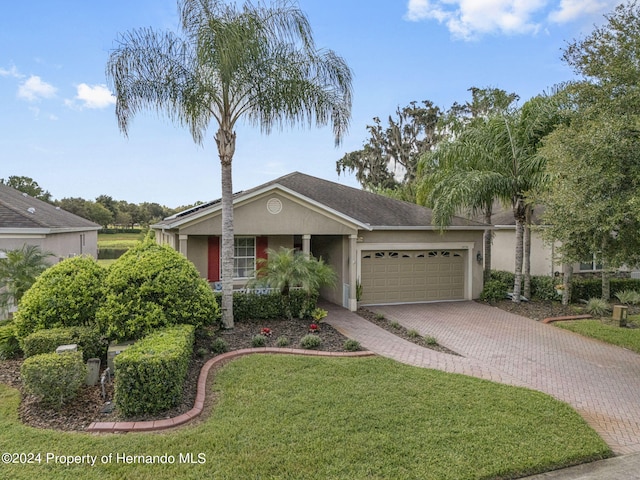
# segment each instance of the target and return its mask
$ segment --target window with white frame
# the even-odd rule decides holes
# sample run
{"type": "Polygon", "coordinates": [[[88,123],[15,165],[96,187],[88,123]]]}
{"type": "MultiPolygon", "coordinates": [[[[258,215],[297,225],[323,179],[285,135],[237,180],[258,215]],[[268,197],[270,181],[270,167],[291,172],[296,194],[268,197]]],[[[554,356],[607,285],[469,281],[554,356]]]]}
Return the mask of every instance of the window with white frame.
{"type": "Polygon", "coordinates": [[[256,265],[256,241],[255,237],[236,237],[234,240],[234,278],[239,279],[250,278],[254,276],[256,265]]]}

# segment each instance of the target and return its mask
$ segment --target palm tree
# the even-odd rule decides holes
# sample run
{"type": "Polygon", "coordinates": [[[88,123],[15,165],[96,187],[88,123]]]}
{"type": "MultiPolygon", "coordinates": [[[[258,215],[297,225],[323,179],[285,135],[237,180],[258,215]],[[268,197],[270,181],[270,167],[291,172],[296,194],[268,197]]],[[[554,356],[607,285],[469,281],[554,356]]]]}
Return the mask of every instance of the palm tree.
{"type": "Polygon", "coordinates": [[[49,267],[47,259],[54,254],[47,251],[43,251],[39,246],[24,244],[21,248],[13,250],[2,250],[7,258],[0,259],[0,307],[5,308],[12,305],[17,305],[27,290],[32,286],[39,274],[49,267]]]}
{"type": "Polygon", "coordinates": [[[247,2],[240,8],[234,4],[228,5],[220,0],[181,0],[178,5],[184,39],[170,32],[161,33],[150,29],[135,30],[123,35],[117,48],[111,53],[107,66],[107,74],[117,95],[116,113],[121,131],[126,134],[131,117],[144,108],[167,114],[170,119],[188,127],[196,143],[201,143],[211,122],[218,124],[215,139],[221,166],[222,200],[222,244],[223,322],[226,328],[233,328],[233,272],[234,250],[232,188],[232,164],[236,143],[235,125],[241,119],[260,127],[263,133],[270,133],[274,128],[299,123],[322,126],[331,123],[337,146],[347,129],[350,117],[352,73],[344,60],[332,51],[316,49],[308,19],[302,11],[289,0],[276,0],[271,7],[247,2]]]}
{"type": "MultiPolygon", "coordinates": [[[[336,277],[334,270],[321,259],[317,259],[290,248],[282,247],[278,250],[267,249],[267,259],[259,259],[257,274],[254,283],[262,283],[279,290],[287,306],[290,306],[289,293],[292,288],[300,288],[310,297],[318,293],[321,287],[335,285],[336,277]]],[[[291,316],[291,309],[289,308],[289,316],[291,316]]]]}
{"type": "MultiPolygon", "coordinates": [[[[513,302],[520,303],[524,249],[524,229],[530,214],[531,206],[528,202],[528,196],[544,185],[545,162],[536,154],[541,138],[555,126],[556,117],[551,114],[553,103],[545,97],[536,97],[519,109],[512,108],[469,123],[451,143],[444,144],[430,157],[426,157],[421,168],[425,171],[420,198],[434,209],[434,222],[444,228],[456,212],[465,208],[484,214],[485,222],[490,223],[492,205],[496,200],[511,206],[516,224],[515,273],[513,302]]],[[[485,234],[485,270],[485,279],[488,275],[487,262],[490,270],[490,252],[486,246],[490,244],[485,234]]]]}

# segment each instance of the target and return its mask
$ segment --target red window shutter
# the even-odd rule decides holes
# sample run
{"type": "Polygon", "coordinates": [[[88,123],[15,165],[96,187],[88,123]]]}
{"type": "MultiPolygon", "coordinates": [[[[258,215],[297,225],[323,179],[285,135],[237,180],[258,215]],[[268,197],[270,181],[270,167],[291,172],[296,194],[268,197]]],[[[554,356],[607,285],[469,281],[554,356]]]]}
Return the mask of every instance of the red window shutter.
{"type": "MultiPolygon", "coordinates": [[[[260,236],[256,238],[256,259],[264,259],[266,260],[268,256],[266,251],[268,247],[268,236],[260,236]]],[[[261,266],[258,262],[257,267],[261,266]]]]}
{"type": "Polygon", "coordinates": [[[220,281],[220,238],[216,236],[208,236],[208,280],[211,282],[220,281]]]}

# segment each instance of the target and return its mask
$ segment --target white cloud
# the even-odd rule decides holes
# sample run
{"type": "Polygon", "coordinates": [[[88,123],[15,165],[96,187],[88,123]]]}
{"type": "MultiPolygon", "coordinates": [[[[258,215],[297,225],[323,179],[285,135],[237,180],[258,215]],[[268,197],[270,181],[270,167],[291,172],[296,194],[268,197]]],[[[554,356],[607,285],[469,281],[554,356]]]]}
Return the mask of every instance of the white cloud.
{"type": "Polygon", "coordinates": [[[7,69],[0,67],[0,76],[4,77],[23,78],[24,78],[24,75],[20,74],[20,73],[15,65],[7,69]]]}
{"type": "Polygon", "coordinates": [[[536,33],[549,21],[558,23],[571,21],[584,16],[604,13],[613,9],[618,0],[409,0],[405,18],[410,21],[435,20],[446,26],[454,37],[469,40],[488,34],[498,33],[507,35],[536,33]]]}
{"type": "Polygon", "coordinates": [[[24,82],[19,86],[18,93],[18,97],[32,102],[45,98],[51,98],[55,96],[57,89],[50,84],[46,83],[38,76],[32,75],[24,82]]]}
{"type": "MultiPolygon", "coordinates": [[[[78,100],[82,103],[81,108],[100,109],[105,108],[116,103],[116,98],[104,84],[91,86],[85,83],[77,85],[77,94],[74,100],[78,100]]],[[[72,108],[75,106],[75,101],[65,100],[66,105],[72,108]]]]}
{"type": "Polygon", "coordinates": [[[549,16],[550,21],[558,23],[564,23],[572,21],[584,16],[604,13],[608,11],[612,11],[619,2],[619,0],[560,0],[559,5],[549,16]]]}

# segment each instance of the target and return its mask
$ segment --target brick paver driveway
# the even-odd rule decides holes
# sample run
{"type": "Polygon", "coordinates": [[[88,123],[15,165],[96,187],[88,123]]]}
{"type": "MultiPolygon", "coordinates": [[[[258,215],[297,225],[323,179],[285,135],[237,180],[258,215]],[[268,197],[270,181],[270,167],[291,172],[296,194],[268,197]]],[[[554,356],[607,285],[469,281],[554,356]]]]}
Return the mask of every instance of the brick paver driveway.
{"type": "Polygon", "coordinates": [[[413,347],[407,341],[395,342],[369,321],[363,324],[351,318],[351,322],[336,322],[333,314],[331,323],[346,330],[370,350],[406,363],[458,373],[463,373],[514,385],[520,385],[545,392],[572,405],[601,436],[617,454],[640,452],[640,355],[594,340],[491,307],[473,302],[450,302],[442,303],[370,307],[409,329],[415,329],[422,335],[432,335],[441,344],[461,354],[464,358],[448,355],[413,347]]]}

